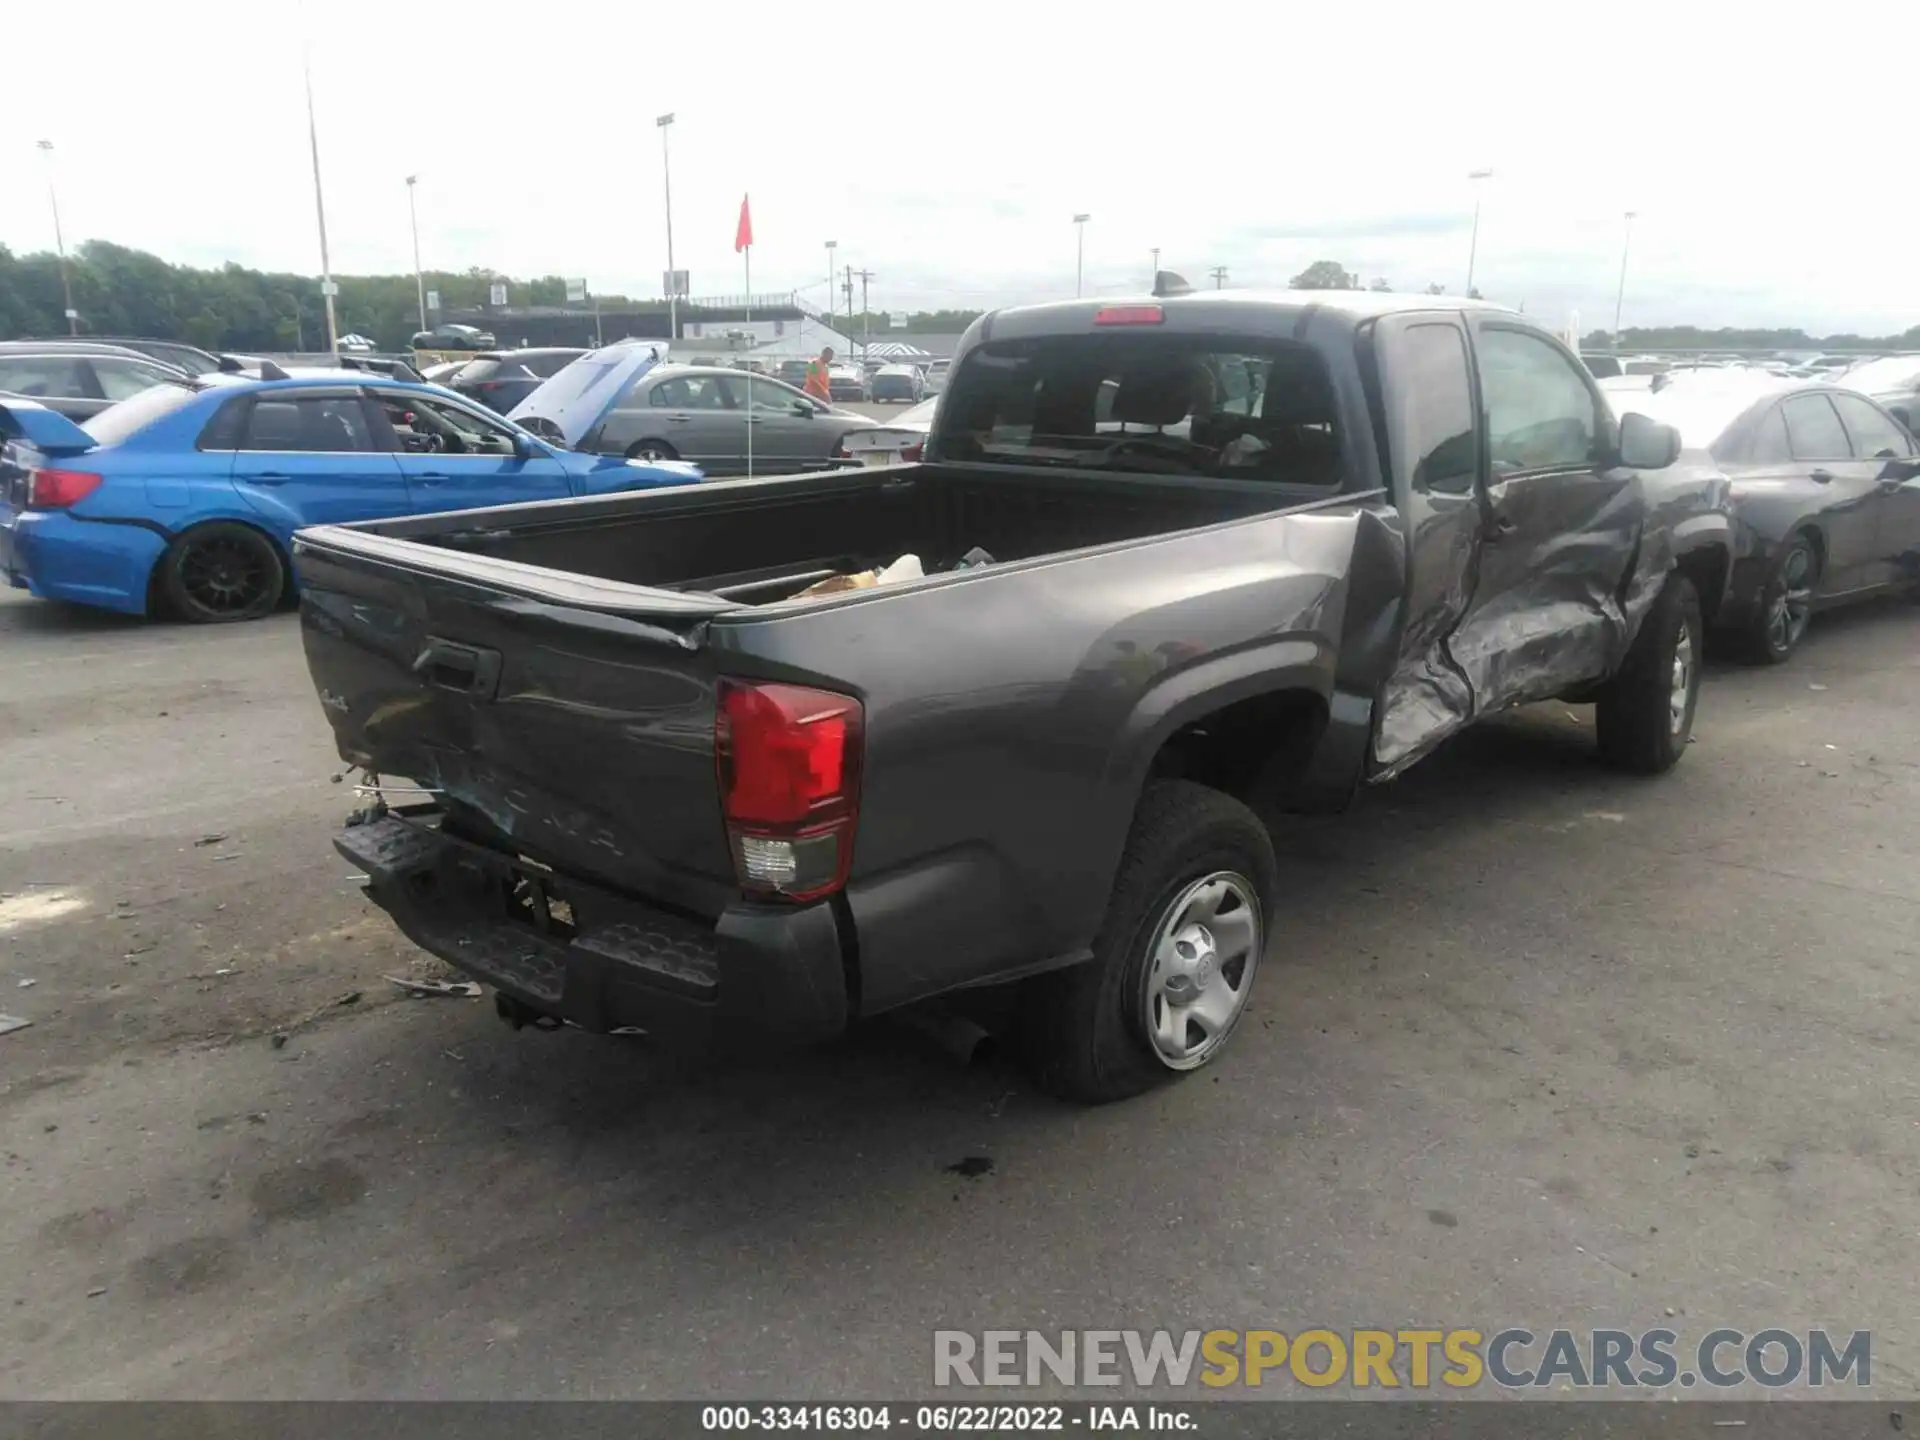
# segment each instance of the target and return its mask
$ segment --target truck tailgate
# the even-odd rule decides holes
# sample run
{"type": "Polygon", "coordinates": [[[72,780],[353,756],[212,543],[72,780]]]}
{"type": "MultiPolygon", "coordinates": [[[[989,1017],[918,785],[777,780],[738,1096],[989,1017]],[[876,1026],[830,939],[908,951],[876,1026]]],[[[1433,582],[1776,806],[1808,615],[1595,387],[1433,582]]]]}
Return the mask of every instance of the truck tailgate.
{"type": "Polygon", "coordinates": [[[486,560],[356,532],[308,531],[298,541],[303,641],[310,670],[343,758],[394,784],[403,777],[438,793],[449,809],[481,816],[520,852],[561,870],[605,881],[702,915],[715,916],[737,892],[719,805],[714,758],[715,673],[701,613],[725,608],[721,601],[664,592],[648,615],[645,590],[624,586],[618,611],[568,602],[564,586],[543,597],[537,571],[517,565],[491,584],[486,560]]]}

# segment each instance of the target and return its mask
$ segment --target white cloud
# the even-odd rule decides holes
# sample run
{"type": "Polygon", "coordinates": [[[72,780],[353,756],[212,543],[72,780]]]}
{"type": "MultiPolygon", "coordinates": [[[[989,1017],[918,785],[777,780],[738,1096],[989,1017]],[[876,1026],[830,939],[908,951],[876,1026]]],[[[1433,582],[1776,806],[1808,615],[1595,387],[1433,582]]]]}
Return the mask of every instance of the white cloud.
{"type": "Polygon", "coordinates": [[[418,170],[422,252],[429,266],[586,275],[597,290],[656,294],[665,253],[658,113],[673,110],[675,256],[702,295],[741,288],[731,237],[741,193],[753,194],[755,289],[824,288],[827,238],[840,240],[839,260],[874,270],[876,307],[978,305],[1071,292],[1075,211],[1087,211],[1087,287],[1105,293],[1145,283],[1151,247],[1193,280],[1224,263],[1237,283],[1278,282],[1322,256],[1409,288],[1464,285],[1473,167],[1496,170],[1484,187],[1475,283],[1554,320],[1611,321],[1625,209],[1637,210],[1626,302],[1628,322],[1782,323],[1886,332],[1920,321],[1911,254],[1920,202],[1896,164],[1913,112],[1902,85],[1871,77],[1876,55],[1896,74],[1920,27],[1895,6],[1834,6],[1789,31],[1730,4],[1616,1],[1598,10],[1483,4],[1127,10],[1081,3],[807,7],[747,0],[715,7],[464,4],[454,9],[260,6],[201,0],[190,8],[100,4],[78,13],[36,4],[8,17],[9,55],[70,57],[69,63],[13,65],[0,104],[0,241],[22,250],[51,245],[36,138],[54,139],[67,236],[109,238],[180,260],[318,271],[301,68],[302,36],[311,38],[333,264],[343,274],[411,268],[404,175],[418,170]]]}

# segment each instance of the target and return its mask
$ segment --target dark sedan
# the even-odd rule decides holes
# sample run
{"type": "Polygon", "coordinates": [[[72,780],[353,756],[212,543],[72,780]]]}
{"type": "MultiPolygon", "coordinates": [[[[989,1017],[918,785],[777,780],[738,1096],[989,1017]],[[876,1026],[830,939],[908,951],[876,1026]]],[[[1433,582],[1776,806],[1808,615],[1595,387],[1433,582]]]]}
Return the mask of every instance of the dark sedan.
{"type": "Polygon", "coordinates": [[[1868,361],[1844,372],[1837,380],[1838,384],[1872,397],[1903,423],[1910,432],[1920,435],[1920,354],[1902,354],[1868,361]]]}
{"type": "Polygon", "coordinates": [[[1736,550],[1732,578],[1715,626],[1734,633],[1752,658],[1777,664],[1795,651],[1814,611],[1893,591],[1912,590],[1920,578],[1920,448],[1886,408],[1867,396],[1826,382],[1704,373],[1679,379],[1659,393],[1613,399],[1616,405],[1677,426],[1684,442],[1683,463],[1717,467],[1729,479],[1736,525],[1736,550]]]}
{"type": "Polygon", "coordinates": [[[847,433],[872,427],[873,420],[826,406],[781,381],[728,368],[664,364],[646,372],[616,404],[582,447],[647,460],[685,459],[699,465],[710,477],[747,474],[749,416],[752,422],[752,469],[755,474],[796,473],[850,463],[842,442],[847,433]]]}
{"type": "Polygon", "coordinates": [[[483,352],[460,368],[451,378],[440,382],[502,414],[508,413],[543,382],[586,352],[580,348],[556,347],[483,352]]]}
{"type": "Polygon", "coordinates": [[[436,326],[432,329],[417,332],[411,337],[410,347],[417,350],[440,351],[469,350],[479,352],[496,348],[498,342],[493,334],[467,325],[448,322],[436,326]]]}

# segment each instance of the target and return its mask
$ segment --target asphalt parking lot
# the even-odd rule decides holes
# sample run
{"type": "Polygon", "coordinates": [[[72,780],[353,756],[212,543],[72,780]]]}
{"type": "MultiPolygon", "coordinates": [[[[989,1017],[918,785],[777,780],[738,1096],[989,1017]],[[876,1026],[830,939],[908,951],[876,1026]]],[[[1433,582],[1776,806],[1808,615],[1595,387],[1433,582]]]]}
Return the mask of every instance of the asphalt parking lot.
{"type": "Polygon", "coordinates": [[[1920,610],[1896,603],[1820,620],[1790,666],[1713,668],[1690,754],[1664,781],[1625,780],[1588,760],[1589,712],[1550,706],[1471,734],[1347,816],[1280,824],[1286,910],[1247,1026],[1216,1069],[1132,1103],[1086,1111],[1047,1100],[998,1059],[963,1070],[900,1027],[877,1027],[836,1048],[723,1069],[659,1060],[640,1041],[508,1031],[485,1000],[402,1000],[382,975],[433,972],[361,898],[327,840],[348,804],[290,617],[221,631],[132,623],[0,595],[0,1006],[35,1023],[1,1038],[0,1397],[867,1397],[928,1391],[934,1328],[1468,1325],[1872,1328],[1875,1392],[1914,1393],[1920,1278],[1910,1260],[1920,1154],[1920,729],[1920,610]]]}

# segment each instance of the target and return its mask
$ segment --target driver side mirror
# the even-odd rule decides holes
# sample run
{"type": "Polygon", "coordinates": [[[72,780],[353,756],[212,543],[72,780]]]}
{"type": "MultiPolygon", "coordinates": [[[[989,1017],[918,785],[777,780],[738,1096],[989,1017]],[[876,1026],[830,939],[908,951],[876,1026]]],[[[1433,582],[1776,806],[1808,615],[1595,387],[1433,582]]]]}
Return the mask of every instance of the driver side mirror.
{"type": "Polygon", "coordinates": [[[1905,428],[1911,433],[1915,428],[1914,409],[1906,404],[1893,404],[1888,406],[1889,413],[1905,428]]]}
{"type": "Polygon", "coordinates": [[[812,406],[800,401],[792,402],[793,413],[802,419],[813,419],[817,412],[812,406]]]}
{"type": "Polygon", "coordinates": [[[1681,436],[1673,426],[1657,421],[1637,412],[1629,411],[1622,417],[1619,427],[1618,459],[1621,464],[1635,469],[1656,470],[1668,468],[1677,460],[1681,450],[1681,436]]]}
{"type": "Polygon", "coordinates": [[[522,460],[527,460],[537,457],[540,452],[538,446],[531,437],[525,434],[516,432],[512,435],[513,450],[516,457],[522,460]]]}
{"type": "Polygon", "coordinates": [[[1916,478],[1920,478],[1920,459],[1889,457],[1878,477],[1879,483],[1892,486],[1897,486],[1916,478]]]}

